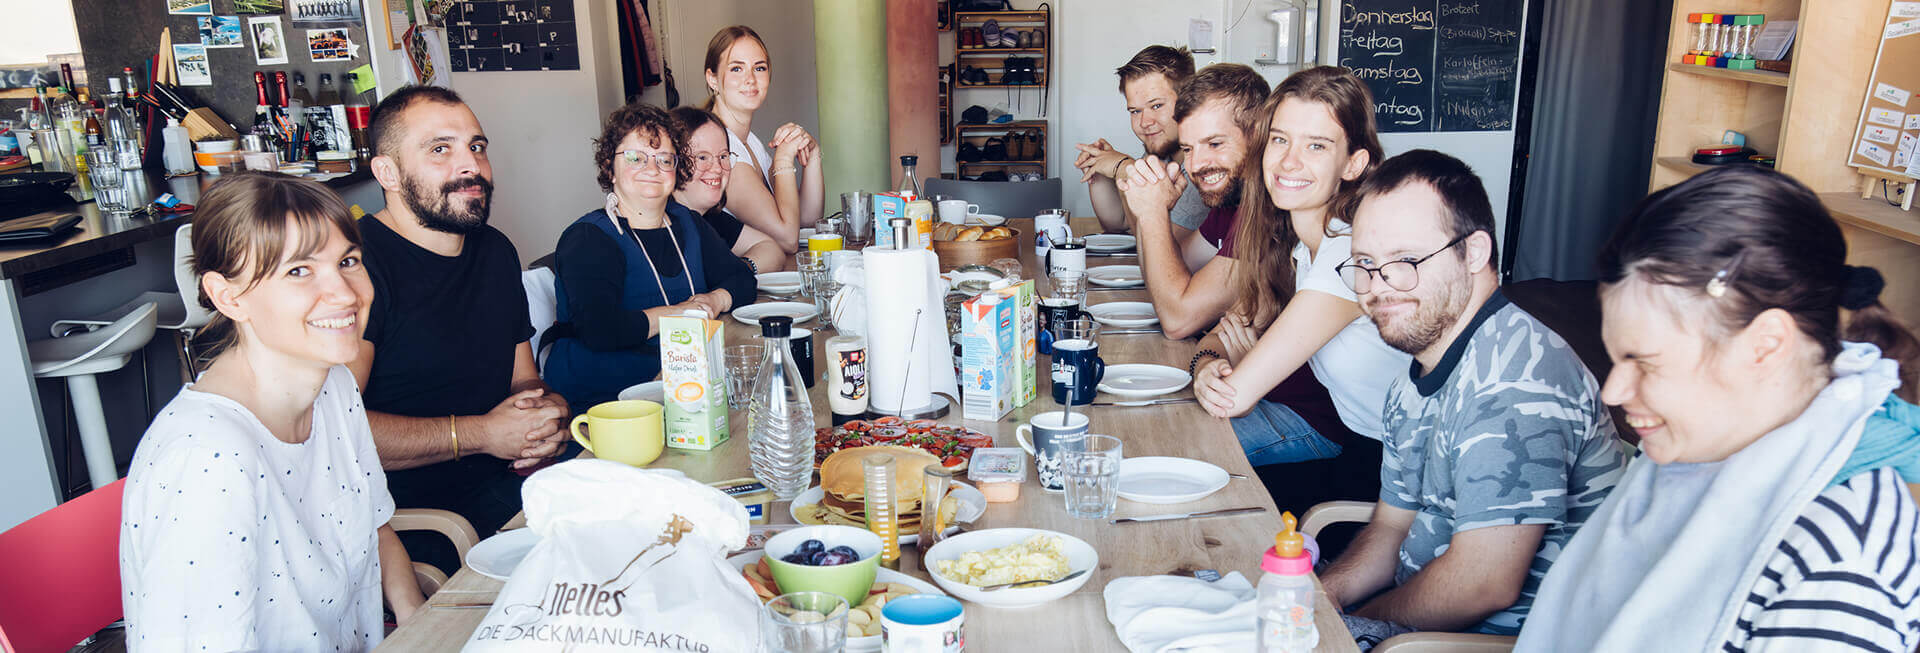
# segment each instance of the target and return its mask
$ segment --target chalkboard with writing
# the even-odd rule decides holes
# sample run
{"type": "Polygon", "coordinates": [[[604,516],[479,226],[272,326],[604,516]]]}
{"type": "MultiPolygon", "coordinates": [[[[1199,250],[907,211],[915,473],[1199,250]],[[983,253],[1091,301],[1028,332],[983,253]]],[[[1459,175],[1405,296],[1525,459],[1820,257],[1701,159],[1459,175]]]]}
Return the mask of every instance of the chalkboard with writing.
{"type": "Polygon", "coordinates": [[[1500,131],[1513,129],[1525,0],[1347,0],[1342,4],[1338,63],[1366,82],[1374,97],[1378,127],[1381,132],[1500,131]]]}
{"type": "Polygon", "coordinates": [[[454,3],[448,17],[448,36],[451,68],[454,72],[501,71],[579,70],[579,54],[572,0],[468,0],[454,3]]]}

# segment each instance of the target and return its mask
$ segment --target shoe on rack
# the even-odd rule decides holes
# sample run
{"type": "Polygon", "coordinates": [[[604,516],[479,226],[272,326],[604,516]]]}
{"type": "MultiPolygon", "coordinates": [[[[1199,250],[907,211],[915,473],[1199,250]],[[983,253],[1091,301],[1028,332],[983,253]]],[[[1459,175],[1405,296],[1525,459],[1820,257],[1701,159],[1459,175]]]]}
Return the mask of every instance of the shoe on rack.
{"type": "Polygon", "coordinates": [[[956,154],[956,161],[963,162],[974,162],[979,161],[982,155],[981,149],[977,146],[963,140],[958,146],[956,154]]]}
{"type": "Polygon", "coordinates": [[[981,28],[983,40],[983,47],[990,48],[998,48],[1002,37],[1002,30],[997,20],[990,19],[985,22],[981,28]]]}
{"type": "Polygon", "coordinates": [[[1008,160],[1008,151],[1005,139],[998,137],[992,137],[987,140],[983,150],[983,160],[988,161],[1004,161],[1008,160]]]}

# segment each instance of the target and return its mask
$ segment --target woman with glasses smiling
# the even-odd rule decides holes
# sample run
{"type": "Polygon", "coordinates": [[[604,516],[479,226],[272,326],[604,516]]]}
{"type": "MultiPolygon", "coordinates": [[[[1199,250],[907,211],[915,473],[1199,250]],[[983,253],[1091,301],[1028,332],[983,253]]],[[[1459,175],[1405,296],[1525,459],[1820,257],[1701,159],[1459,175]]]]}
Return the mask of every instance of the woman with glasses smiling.
{"type": "Polygon", "coordinates": [[[728,244],[732,253],[746,261],[755,273],[777,271],[783,267],[787,258],[779,245],[758,228],[745,224],[726,207],[726,194],[736,159],[729,149],[724,123],[710,111],[682,105],[669,112],[688,135],[688,154],[692,161],[692,178],[674,193],[674,201],[700,215],[728,244]]]}
{"type": "Polygon", "coordinates": [[[665,110],[638,102],[613,112],[594,146],[599,185],[607,191],[603,208],[587,213],[564,231],[554,254],[557,321],[539,345],[552,347],[543,372],[549,385],[580,410],[615,399],[621,389],[654,379],[659,372],[659,318],[698,308],[714,318],[755,297],[756,282],[747,264],[730,252],[727,241],[690,209],[672,201],[674,192],[693,178],[693,160],[680,153],[688,151],[686,132],[665,110]]]}

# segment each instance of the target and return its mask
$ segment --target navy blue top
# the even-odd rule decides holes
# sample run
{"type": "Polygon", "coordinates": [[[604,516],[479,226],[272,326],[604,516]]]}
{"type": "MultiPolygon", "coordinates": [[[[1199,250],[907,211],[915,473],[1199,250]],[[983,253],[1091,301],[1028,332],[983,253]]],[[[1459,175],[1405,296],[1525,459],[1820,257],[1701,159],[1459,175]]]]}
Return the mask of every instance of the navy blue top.
{"type": "Polygon", "coordinates": [[[667,205],[671,238],[666,227],[636,231],[609,218],[604,210],[593,210],[565,229],[554,254],[557,318],[552,346],[542,372],[548,384],[579,411],[616,398],[621,389],[655,379],[660,371],[658,337],[650,336],[646,309],[684,302],[693,295],[725,287],[737,305],[751,303],[757,290],[756,281],[746,264],[729,252],[729,246],[705,221],[675,201],[667,205]]]}

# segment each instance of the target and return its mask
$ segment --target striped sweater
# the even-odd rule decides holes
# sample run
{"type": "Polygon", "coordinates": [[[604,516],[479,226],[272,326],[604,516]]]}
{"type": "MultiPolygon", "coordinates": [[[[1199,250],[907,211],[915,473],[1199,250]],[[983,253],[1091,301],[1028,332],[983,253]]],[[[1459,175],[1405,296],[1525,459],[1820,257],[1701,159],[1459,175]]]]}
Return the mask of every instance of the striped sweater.
{"type": "Polygon", "coordinates": [[[1914,651],[1920,640],[1920,570],[1920,514],[1906,484],[1890,469],[1883,468],[1861,473],[1820,493],[1794,523],[1773,553],[1758,583],[1751,590],[1734,629],[1720,647],[1725,651],[1914,651]]]}

